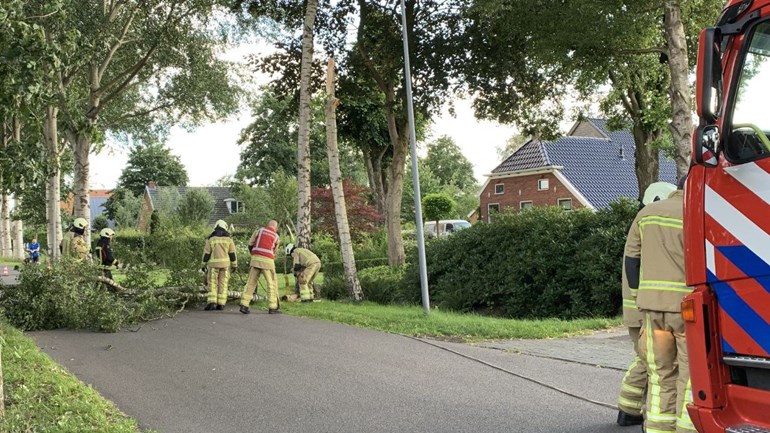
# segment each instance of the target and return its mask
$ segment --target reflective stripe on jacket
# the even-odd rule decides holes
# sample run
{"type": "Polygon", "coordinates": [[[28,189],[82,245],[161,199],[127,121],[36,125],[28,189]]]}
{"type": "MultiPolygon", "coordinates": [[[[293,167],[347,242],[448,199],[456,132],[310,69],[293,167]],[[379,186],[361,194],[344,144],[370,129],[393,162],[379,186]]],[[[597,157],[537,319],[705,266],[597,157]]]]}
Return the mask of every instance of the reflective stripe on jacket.
{"type": "Polygon", "coordinates": [[[253,256],[260,256],[271,260],[275,260],[275,250],[279,242],[279,237],[273,229],[269,227],[264,227],[257,230],[252,237],[249,244],[254,246],[249,253],[253,256]]]}
{"type": "Polygon", "coordinates": [[[231,237],[223,236],[212,236],[206,240],[204,248],[204,256],[210,253],[210,257],[207,263],[208,268],[225,268],[237,266],[237,262],[235,261],[231,262],[230,254],[235,255],[235,244],[231,237]]]}
{"type": "Polygon", "coordinates": [[[638,213],[631,227],[625,246],[625,256],[641,259],[638,291],[636,295],[636,303],[639,309],[644,310],[668,312],[677,312],[681,310],[680,304],[683,296],[693,290],[685,284],[683,231],[683,194],[680,190],[675,192],[667,199],[649,204],[638,213]]]}

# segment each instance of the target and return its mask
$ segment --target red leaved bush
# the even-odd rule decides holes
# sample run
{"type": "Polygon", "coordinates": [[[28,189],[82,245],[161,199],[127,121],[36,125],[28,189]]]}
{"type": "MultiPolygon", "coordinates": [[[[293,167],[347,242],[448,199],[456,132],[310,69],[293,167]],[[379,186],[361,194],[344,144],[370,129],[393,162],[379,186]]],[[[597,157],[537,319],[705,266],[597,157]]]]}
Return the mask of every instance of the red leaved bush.
{"type": "MultiPolygon", "coordinates": [[[[373,232],[383,220],[383,216],[378,213],[375,206],[371,204],[371,191],[369,187],[353,183],[352,179],[344,179],[343,184],[348,219],[351,235],[354,241],[364,234],[373,232]]],[[[330,187],[324,188],[315,187],[311,192],[313,209],[312,220],[316,231],[330,234],[339,240],[335,215],[335,211],[332,191],[330,187]]]]}

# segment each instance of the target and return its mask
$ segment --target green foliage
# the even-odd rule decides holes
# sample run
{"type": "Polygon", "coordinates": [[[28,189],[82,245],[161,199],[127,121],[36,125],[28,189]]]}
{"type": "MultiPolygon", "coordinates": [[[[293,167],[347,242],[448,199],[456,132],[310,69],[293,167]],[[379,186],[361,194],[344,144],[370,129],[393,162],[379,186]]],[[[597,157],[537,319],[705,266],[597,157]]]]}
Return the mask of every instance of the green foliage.
{"type": "Polygon", "coordinates": [[[108,227],[108,221],[106,216],[100,214],[96,217],[92,223],[92,230],[96,232],[97,233],[101,231],[103,229],[108,227]]]}
{"type": "Polygon", "coordinates": [[[422,202],[425,219],[431,221],[436,221],[450,217],[456,205],[453,199],[446,194],[439,193],[437,194],[429,194],[424,197],[422,202]]]}
{"type": "Polygon", "coordinates": [[[381,304],[386,304],[393,303],[397,298],[401,281],[404,275],[405,267],[376,266],[361,270],[358,274],[362,290],[364,294],[364,299],[373,302],[381,304]]]}
{"type": "Polygon", "coordinates": [[[189,189],[177,207],[177,214],[182,225],[189,226],[200,226],[206,223],[214,207],[214,200],[210,193],[204,189],[189,189]]]}
{"type": "MultiPolygon", "coordinates": [[[[517,318],[535,318],[550,317],[567,318],[616,315],[621,310],[620,273],[625,231],[638,208],[632,200],[620,200],[604,211],[594,212],[583,210],[567,212],[555,207],[537,208],[511,215],[503,214],[492,224],[479,224],[444,239],[436,239],[426,244],[428,276],[433,302],[442,308],[468,312],[479,312],[517,318]]],[[[416,260],[412,255],[401,289],[400,300],[419,302],[419,277],[416,260]]]]}
{"type": "Polygon", "coordinates": [[[126,417],[114,404],[105,399],[91,387],[80,381],[39,350],[34,340],[8,325],[0,321],[0,348],[3,354],[3,369],[5,404],[5,414],[0,420],[0,432],[58,432],[139,433],[140,429],[135,421],[126,417]]]}
{"type": "Polygon", "coordinates": [[[477,183],[473,173],[473,166],[460,149],[451,137],[445,135],[428,144],[427,149],[427,155],[424,160],[426,165],[442,185],[454,185],[461,190],[469,188],[475,188],[477,183]]]}
{"type": "Polygon", "coordinates": [[[234,197],[244,204],[245,212],[231,215],[228,222],[251,231],[250,235],[256,227],[266,225],[270,219],[274,219],[279,223],[279,227],[283,229],[288,226],[293,230],[297,212],[297,184],[296,175],[289,175],[282,171],[271,174],[272,182],[266,186],[249,186],[245,184],[237,184],[232,187],[234,197]]]}
{"type": "Polygon", "coordinates": [[[156,143],[139,145],[131,149],[127,164],[118,181],[118,188],[123,188],[131,192],[134,196],[139,197],[143,196],[147,184],[151,181],[155,182],[158,186],[185,186],[189,178],[186,170],[179,157],[171,154],[171,150],[163,144],[156,143]]]}
{"type": "Polygon", "coordinates": [[[112,216],[118,228],[138,228],[139,216],[143,206],[143,196],[136,196],[128,190],[118,188],[114,190],[104,206],[108,211],[108,216],[110,216],[110,209],[112,209],[112,216]]]}

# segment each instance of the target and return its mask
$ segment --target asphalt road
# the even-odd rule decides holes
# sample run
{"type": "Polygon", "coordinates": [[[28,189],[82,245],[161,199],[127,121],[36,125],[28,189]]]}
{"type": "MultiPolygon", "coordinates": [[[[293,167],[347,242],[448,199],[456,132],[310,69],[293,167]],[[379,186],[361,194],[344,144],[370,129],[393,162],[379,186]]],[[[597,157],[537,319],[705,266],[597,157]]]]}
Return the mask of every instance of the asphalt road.
{"type": "MultiPolygon", "coordinates": [[[[620,428],[614,424],[616,411],[581,401],[433,346],[406,337],[295,317],[270,315],[255,310],[251,315],[240,315],[233,306],[222,312],[191,311],[168,320],[145,324],[137,332],[125,331],[114,334],[56,331],[29,333],[43,350],[85,382],[89,383],[145,428],[156,429],[163,433],[293,432],[509,432],[546,433],[569,432],[599,433],[635,431],[639,428],[620,428]]],[[[528,375],[587,398],[614,403],[622,372],[455,343],[436,342],[440,345],[517,373],[528,375]]]]}

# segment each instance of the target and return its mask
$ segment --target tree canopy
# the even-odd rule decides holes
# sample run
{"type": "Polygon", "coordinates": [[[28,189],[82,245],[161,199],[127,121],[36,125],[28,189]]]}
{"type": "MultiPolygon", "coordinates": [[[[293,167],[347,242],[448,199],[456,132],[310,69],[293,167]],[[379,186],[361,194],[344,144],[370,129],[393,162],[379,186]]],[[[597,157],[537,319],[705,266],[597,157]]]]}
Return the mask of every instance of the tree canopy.
{"type": "Polygon", "coordinates": [[[118,181],[117,188],[123,188],[129,191],[135,196],[142,196],[146,186],[151,180],[159,186],[185,186],[189,180],[187,172],[179,157],[172,154],[170,149],[163,144],[155,143],[139,145],[131,149],[127,164],[118,181]]]}

